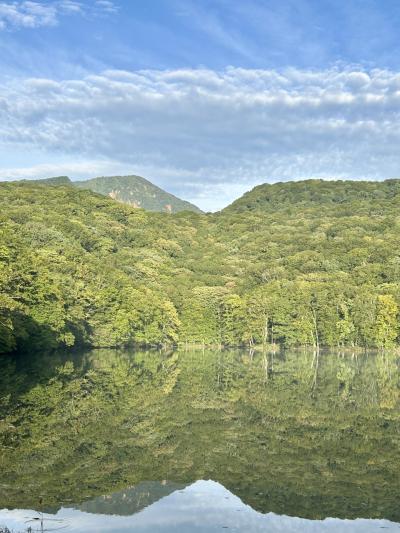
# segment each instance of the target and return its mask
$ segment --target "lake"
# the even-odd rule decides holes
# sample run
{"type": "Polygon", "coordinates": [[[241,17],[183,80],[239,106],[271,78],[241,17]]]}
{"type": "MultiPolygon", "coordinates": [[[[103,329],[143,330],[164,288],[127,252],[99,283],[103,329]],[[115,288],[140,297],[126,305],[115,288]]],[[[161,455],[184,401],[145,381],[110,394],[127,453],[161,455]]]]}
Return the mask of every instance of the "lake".
{"type": "Polygon", "coordinates": [[[72,354],[62,353],[0,358],[0,526],[16,532],[59,530],[78,532],[237,532],[351,532],[400,531],[400,454],[399,355],[389,353],[367,354],[344,352],[314,354],[311,350],[277,353],[250,353],[246,350],[128,351],[103,349],[72,354]]]}

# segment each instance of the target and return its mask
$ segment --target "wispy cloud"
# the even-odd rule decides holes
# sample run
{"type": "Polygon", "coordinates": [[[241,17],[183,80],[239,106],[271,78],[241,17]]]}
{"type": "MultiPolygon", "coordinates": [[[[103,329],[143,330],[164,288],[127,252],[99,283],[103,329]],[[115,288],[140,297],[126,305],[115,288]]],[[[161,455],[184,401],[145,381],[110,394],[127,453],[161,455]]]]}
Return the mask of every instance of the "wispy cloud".
{"type": "MultiPolygon", "coordinates": [[[[218,10],[214,10],[209,6],[206,8],[201,6],[200,2],[193,2],[190,0],[185,0],[176,5],[176,10],[179,16],[187,21],[188,25],[203,33],[214,43],[228,50],[237,54],[241,57],[251,61],[252,64],[257,59],[256,54],[256,48],[250,44],[249,39],[241,33],[235,24],[227,24],[227,22],[218,10]]],[[[233,9],[230,14],[235,15],[235,9],[233,9]]],[[[222,12],[226,15],[227,9],[222,12]]]]}
{"type": "MultiPolygon", "coordinates": [[[[142,173],[168,188],[207,207],[206,195],[215,199],[211,207],[222,206],[235,193],[261,182],[317,177],[324,178],[380,179],[400,176],[400,73],[386,70],[367,71],[335,68],[323,71],[288,69],[279,71],[228,68],[222,71],[199,69],[128,71],[109,70],[100,74],[73,80],[28,79],[23,82],[5,84],[0,90],[0,152],[25,154],[29,151],[45,154],[59,154],[60,159],[81,160],[81,170],[102,169],[108,173],[126,171],[142,173]]],[[[11,177],[13,168],[1,171],[2,177],[11,177]]],[[[70,166],[73,175],[79,175],[79,167],[70,166]]],[[[19,174],[25,172],[18,164],[19,174]]]]}
{"type": "Polygon", "coordinates": [[[113,2],[109,0],[96,0],[95,3],[95,7],[107,13],[116,13],[119,9],[117,5],[113,2]]]}
{"type": "Polygon", "coordinates": [[[54,26],[58,24],[59,20],[62,16],[79,14],[100,13],[115,13],[118,9],[117,5],[113,2],[109,0],[98,0],[91,4],[87,4],[74,0],[58,0],[45,2],[24,0],[26,1],[0,1],[0,29],[5,29],[14,30],[20,28],[36,28],[46,26],[54,26]]]}

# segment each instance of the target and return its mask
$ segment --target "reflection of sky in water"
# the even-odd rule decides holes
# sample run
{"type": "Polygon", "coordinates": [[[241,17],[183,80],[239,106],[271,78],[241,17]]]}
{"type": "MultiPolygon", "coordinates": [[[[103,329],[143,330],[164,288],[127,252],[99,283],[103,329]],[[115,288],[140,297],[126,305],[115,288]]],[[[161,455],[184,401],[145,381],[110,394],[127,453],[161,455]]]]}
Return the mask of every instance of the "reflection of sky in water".
{"type": "MultiPolygon", "coordinates": [[[[250,533],[254,532],[317,533],[331,532],[358,533],[371,533],[379,531],[400,533],[400,525],[386,520],[369,520],[365,519],[343,520],[329,518],[322,521],[316,521],[278,515],[271,513],[264,515],[243,504],[240,499],[233,495],[221,485],[212,481],[198,481],[185,489],[174,492],[133,516],[123,516],[85,513],[74,509],[62,508],[56,516],[48,515],[49,518],[63,519],[68,527],[63,530],[84,533],[104,532],[109,533],[121,533],[131,531],[139,533],[201,533],[229,531],[250,533]]],[[[34,511],[18,510],[16,511],[0,511],[0,526],[5,525],[17,531],[25,529],[27,517],[35,516],[34,511]]],[[[49,523],[49,530],[61,526],[49,523]]]]}

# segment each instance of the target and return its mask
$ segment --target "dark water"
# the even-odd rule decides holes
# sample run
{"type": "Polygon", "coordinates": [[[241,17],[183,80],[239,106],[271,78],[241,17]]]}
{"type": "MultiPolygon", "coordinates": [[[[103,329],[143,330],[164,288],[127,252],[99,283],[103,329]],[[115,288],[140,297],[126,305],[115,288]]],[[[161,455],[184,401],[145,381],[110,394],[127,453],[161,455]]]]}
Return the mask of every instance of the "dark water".
{"type": "Polygon", "coordinates": [[[15,531],[63,529],[76,532],[203,532],[226,531],[257,532],[400,531],[400,443],[399,358],[394,354],[316,354],[305,352],[252,355],[245,351],[137,352],[99,350],[73,355],[61,354],[30,358],[1,358],[0,368],[0,524],[15,531]]]}

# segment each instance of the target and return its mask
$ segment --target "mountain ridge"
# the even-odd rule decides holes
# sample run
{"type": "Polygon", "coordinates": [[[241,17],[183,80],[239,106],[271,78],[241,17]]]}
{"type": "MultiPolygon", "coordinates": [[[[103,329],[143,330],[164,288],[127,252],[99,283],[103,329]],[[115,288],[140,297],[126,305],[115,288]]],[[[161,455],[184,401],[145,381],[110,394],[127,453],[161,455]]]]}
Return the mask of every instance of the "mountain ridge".
{"type": "Polygon", "coordinates": [[[179,198],[155,185],[148,180],[140,176],[134,175],[127,175],[125,176],[103,176],[81,181],[73,181],[72,185],[79,188],[88,189],[103,195],[108,196],[115,200],[137,208],[143,208],[149,211],[164,211],[168,213],[174,213],[185,210],[199,213],[203,212],[197,206],[179,198]]]}
{"type": "Polygon", "coordinates": [[[269,211],[284,206],[314,205],[319,204],[325,205],[344,204],[356,200],[389,200],[400,194],[400,179],[389,179],[382,181],[356,180],[335,180],[309,179],[305,180],[261,184],[256,186],[220,211],[223,212],[269,211]]]}
{"type": "Polygon", "coordinates": [[[37,185],[52,186],[71,186],[76,188],[85,189],[111,198],[116,201],[129,205],[136,208],[142,208],[148,211],[158,212],[175,213],[183,211],[189,211],[202,214],[202,210],[193,204],[174,195],[164,190],[143,177],[135,175],[125,175],[123,176],[105,176],[97,177],[86,180],[81,180],[73,181],[67,176],[59,176],[34,180],[16,180],[23,183],[29,183],[37,185]]]}
{"type": "MultiPolygon", "coordinates": [[[[292,181],[283,181],[272,183],[263,183],[246,192],[224,208],[220,209],[215,213],[237,213],[262,211],[266,212],[298,206],[306,208],[318,204],[322,207],[336,205],[341,206],[353,201],[371,201],[390,200],[400,194],[400,179],[388,179],[380,181],[372,180],[330,180],[313,178],[304,180],[292,181]]],[[[37,185],[66,186],[89,190],[135,208],[142,208],[148,211],[158,212],[175,213],[183,211],[191,211],[199,214],[204,212],[195,205],[164,190],[143,177],[135,175],[117,175],[113,176],[103,176],[82,180],[73,181],[67,176],[57,176],[48,178],[31,180],[25,179],[16,181],[22,183],[28,183],[37,185]]]]}

